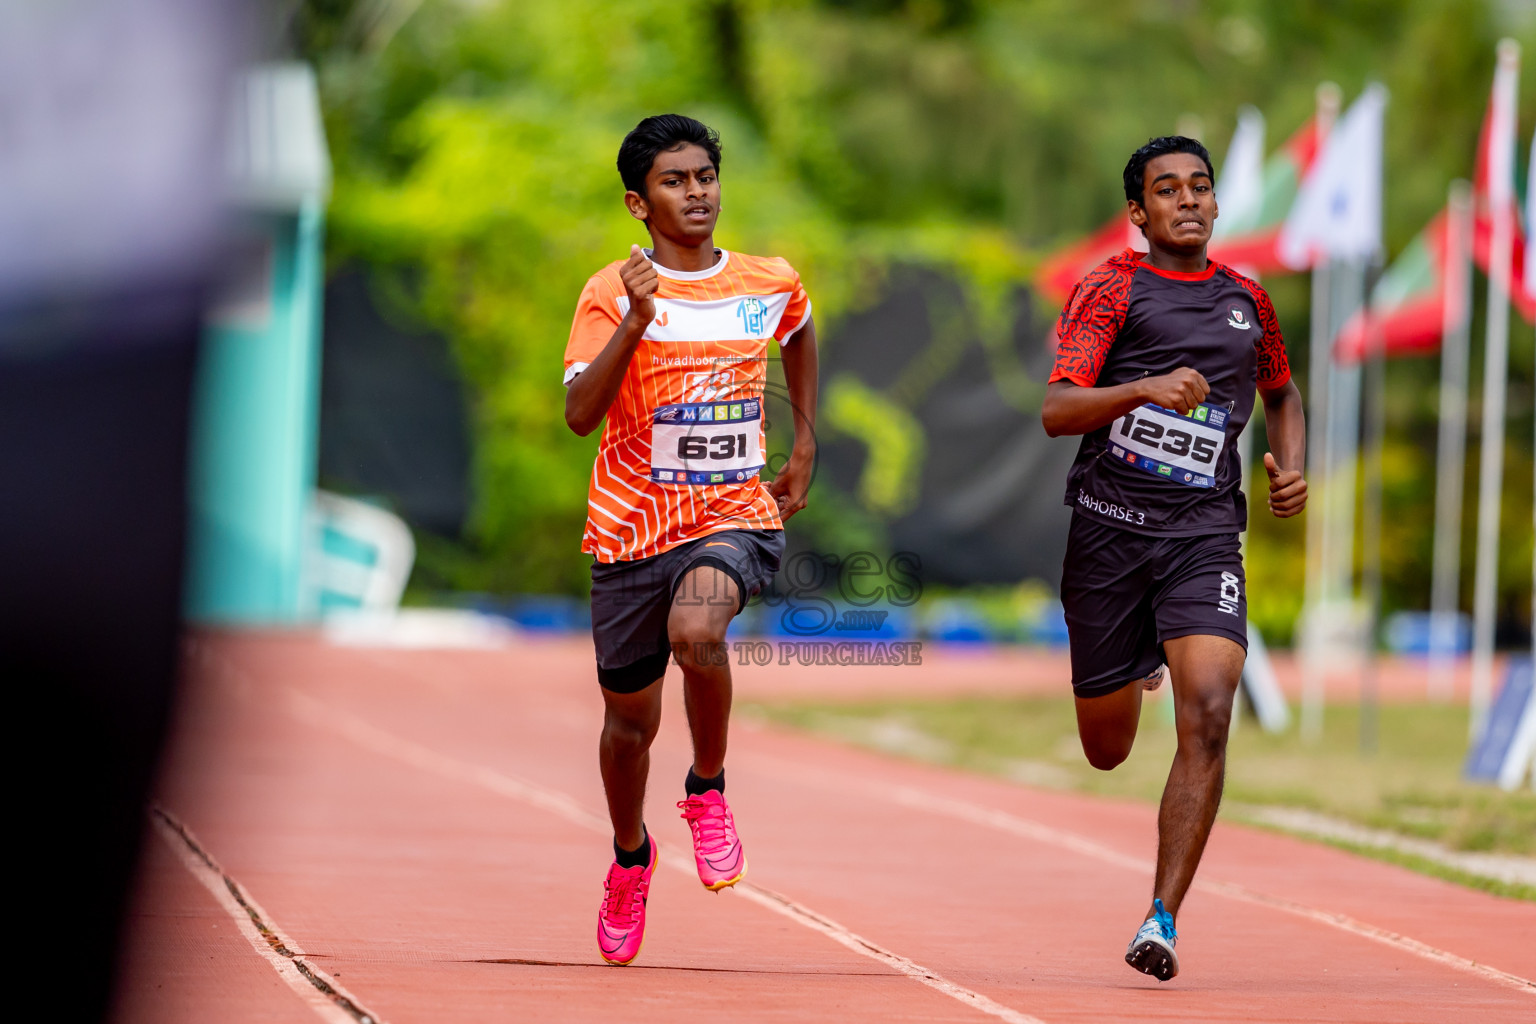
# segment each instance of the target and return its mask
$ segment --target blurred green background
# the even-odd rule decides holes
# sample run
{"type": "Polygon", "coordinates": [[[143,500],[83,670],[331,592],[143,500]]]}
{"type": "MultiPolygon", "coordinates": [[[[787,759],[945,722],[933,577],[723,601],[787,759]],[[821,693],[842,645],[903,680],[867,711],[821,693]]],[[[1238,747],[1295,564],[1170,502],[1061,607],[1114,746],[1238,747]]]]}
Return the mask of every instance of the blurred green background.
{"type": "MultiPolygon", "coordinates": [[[[919,381],[972,354],[1021,423],[1036,422],[1054,309],[1030,298],[1030,275],[1045,255],[1097,227],[1123,205],[1119,174],[1129,152],[1151,135],[1194,129],[1220,161],[1243,103],[1267,115],[1271,151],[1310,116],[1319,81],[1339,82],[1347,104],[1369,79],[1387,84],[1386,241],[1390,258],[1441,208],[1451,178],[1470,175],[1499,36],[1515,35],[1536,60],[1536,22],[1528,5],[1484,0],[1261,3],[1111,0],[1088,7],[1065,0],[696,0],[536,3],[457,0],[311,0],[294,8],[289,41],[318,70],[335,175],[328,233],[329,274],[364,281],[372,302],[400,329],[444,337],[465,396],[468,448],[466,514],[458,525],[414,523],[420,550],[412,592],[585,593],[589,558],[578,550],[595,437],[575,438],[562,421],[561,359],[576,298],[587,276],[645,238],[623,209],[614,159],[621,136],[646,114],[683,111],[717,128],[723,136],[721,245],[789,258],[807,281],[829,367],[849,326],[912,287],[953,296],[948,322],[931,300],[921,355],[894,381],[871,382],[853,365],[823,379],[823,440],[881,441],[899,453],[875,475],[822,474],[791,534],[802,548],[885,551],[924,474],[946,459],[911,428],[919,381]]],[[[1384,545],[1387,610],[1428,606],[1437,359],[1390,364],[1384,545]]],[[[1506,640],[1530,621],[1533,361],[1530,328],[1514,322],[1499,610],[1506,640]]],[[[1249,549],[1251,616],[1273,642],[1287,643],[1301,602],[1303,528],[1255,514],[1249,549]]],[[[1305,275],[1268,279],[1299,381],[1305,381],[1309,292],[1305,275]]],[[[1473,408],[1463,563],[1464,607],[1469,606],[1482,326],[1480,293],[1473,335],[1473,408]]],[[[1536,114],[1536,72],[1522,78],[1519,171],[1536,114]]],[[[1049,503],[1059,501],[1061,479],[1035,487],[1049,503]]]]}

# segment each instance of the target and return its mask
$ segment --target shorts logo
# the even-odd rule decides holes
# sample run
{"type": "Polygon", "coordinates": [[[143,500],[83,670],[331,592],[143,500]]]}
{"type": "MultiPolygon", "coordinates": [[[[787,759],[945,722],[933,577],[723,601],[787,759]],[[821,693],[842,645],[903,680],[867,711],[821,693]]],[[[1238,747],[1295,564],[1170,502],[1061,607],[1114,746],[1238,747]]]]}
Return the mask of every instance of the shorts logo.
{"type": "Polygon", "coordinates": [[[1220,599],[1218,603],[1218,609],[1222,612],[1236,616],[1239,614],[1238,606],[1242,596],[1238,577],[1224,570],[1221,575],[1220,599]]]}
{"type": "Polygon", "coordinates": [[[1238,306],[1229,307],[1229,318],[1227,322],[1229,326],[1243,330],[1250,330],[1252,325],[1251,322],[1246,319],[1243,310],[1238,306]]]}
{"type": "Polygon", "coordinates": [[[1172,467],[1165,464],[1159,464],[1157,471],[1160,475],[1166,476],[1170,476],[1172,471],[1172,467]]]}

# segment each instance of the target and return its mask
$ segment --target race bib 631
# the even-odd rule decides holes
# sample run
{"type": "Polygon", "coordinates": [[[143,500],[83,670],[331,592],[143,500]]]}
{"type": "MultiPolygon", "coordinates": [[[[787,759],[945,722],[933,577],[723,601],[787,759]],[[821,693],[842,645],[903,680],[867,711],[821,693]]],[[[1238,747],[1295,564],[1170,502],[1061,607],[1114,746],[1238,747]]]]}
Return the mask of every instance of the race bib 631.
{"type": "Polygon", "coordinates": [[[728,402],[689,403],[659,406],[654,409],[651,436],[651,479],[658,482],[691,485],[712,485],[743,482],[755,476],[764,466],[761,426],[761,399],[747,399],[728,402]]]}

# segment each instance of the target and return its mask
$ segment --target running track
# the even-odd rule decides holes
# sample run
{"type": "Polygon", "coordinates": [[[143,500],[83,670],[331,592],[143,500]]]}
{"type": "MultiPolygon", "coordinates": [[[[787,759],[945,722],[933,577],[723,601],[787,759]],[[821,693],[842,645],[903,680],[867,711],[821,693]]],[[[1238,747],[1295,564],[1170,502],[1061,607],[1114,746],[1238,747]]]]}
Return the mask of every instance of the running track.
{"type": "MultiPolygon", "coordinates": [[[[648,821],[664,855],[652,891],[646,946],[633,968],[603,966],[591,932],[610,849],[594,755],[601,701],[582,645],[538,643],[490,653],[337,649],[300,635],[199,639],[177,739],[168,757],[131,932],[117,1021],[605,1021],[902,1021],[1009,1022],[1188,1021],[1492,1022],[1536,1020],[1536,905],[1494,898],[1320,846],[1220,822],[1181,920],[1181,977],[1161,987],[1120,960],[1149,895],[1154,808],[1032,789],[897,760],[742,723],[733,732],[728,784],[751,865],[747,884],[717,896],[699,887],[675,803],[689,759],[676,670],[654,759],[648,821]]],[[[793,669],[738,669],[742,693],[769,691],[793,669]]],[[[922,673],[963,677],[967,667],[930,658],[922,673]]]]}

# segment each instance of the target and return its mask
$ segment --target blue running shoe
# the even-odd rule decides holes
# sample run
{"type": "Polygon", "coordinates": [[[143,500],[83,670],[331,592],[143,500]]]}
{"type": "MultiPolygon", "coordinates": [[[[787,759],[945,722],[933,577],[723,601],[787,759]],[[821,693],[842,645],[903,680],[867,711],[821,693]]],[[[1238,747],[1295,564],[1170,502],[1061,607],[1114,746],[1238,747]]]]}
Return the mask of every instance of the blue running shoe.
{"type": "Polygon", "coordinates": [[[1160,899],[1154,899],[1154,914],[1145,921],[1128,947],[1125,958],[1127,963],[1138,970],[1161,981],[1169,980],[1178,974],[1178,960],[1175,951],[1177,936],[1172,916],[1168,913],[1160,899]]]}

